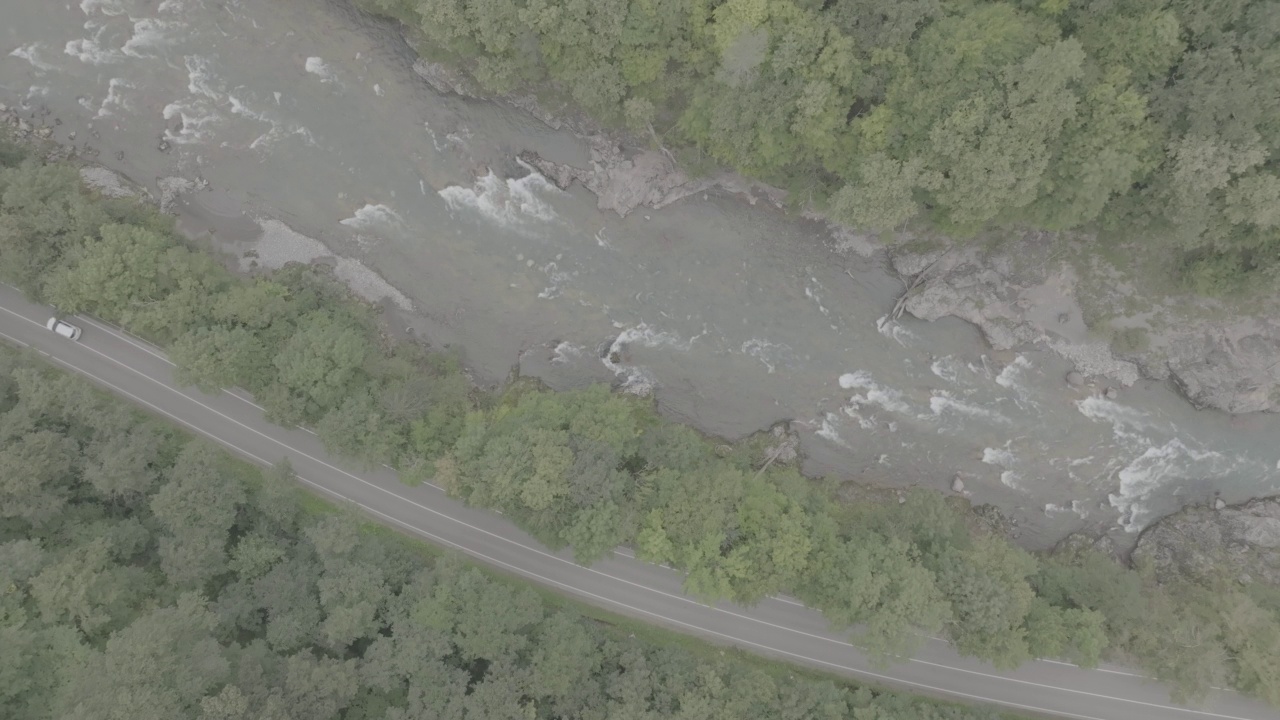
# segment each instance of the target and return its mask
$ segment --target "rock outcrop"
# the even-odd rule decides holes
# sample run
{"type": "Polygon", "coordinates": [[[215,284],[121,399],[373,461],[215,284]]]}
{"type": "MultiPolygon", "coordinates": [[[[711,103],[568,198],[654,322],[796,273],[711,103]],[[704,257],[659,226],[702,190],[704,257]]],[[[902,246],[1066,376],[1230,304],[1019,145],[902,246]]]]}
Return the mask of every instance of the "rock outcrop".
{"type": "MultiPolygon", "coordinates": [[[[928,278],[914,287],[900,309],[929,322],[949,314],[977,325],[995,350],[1039,342],[1072,362],[1081,375],[1108,378],[1112,383],[1127,387],[1144,375],[1158,380],[1171,379],[1193,405],[1235,413],[1280,412],[1280,313],[1259,311],[1246,318],[1235,313],[1228,321],[1192,319],[1156,297],[1147,301],[1154,309],[1123,320],[1131,324],[1109,329],[1087,327],[1076,294],[1096,295],[1092,290],[1079,290],[1076,269],[1057,255],[1072,241],[1045,233],[1032,233],[1021,241],[1008,242],[999,254],[976,249],[918,252],[892,248],[892,265],[905,277],[914,277],[927,268],[928,278]],[[1116,342],[1109,331],[1117,329],[1151,337],[1142,344],[1116,342]],[[1028,249],[1046,259],[1027,264],[1028,249]],[[1159,331],[1151,321],[1157,317],[1161,322],[1159,331]]],[[[532,93],[495,97],[527,112],[552,127],[568,129],[588,139],[590,151],[589,167],[575,167],[525,152],[519,157],[563,189],[577,181],[598,197],[598,207],[624,216],[640,207],[659,208],[715,187],[740,194],[753,203],[762,196],[780,206],[786,193],[726,171],[707,177],[690,177],[664,152],[650,149],[627,153],[593,121],[571,107],[545,108],[532,93]]],[[[436,90],[473,99],[486,96],[466,74],[444,64],[418,59],[412,69],[436,90]]],[[[877,245],[847,231],[849,248],[865,254],[873,253],[877,245]]],[[[1118,307],[1130,298],[1119,297],[1118,307]]]]}
{"type": "Polygon", "coordinates": [[[1133,558],[1151,561],[1160,578],[1169,578],[1179,575],[1200,579],[1224,577],[1244,583],[1261,582],[1280,587],[1280,496],[1251,500],[1241,505],[1224,507],[1220,510],[1203,506],[1191,507],[1158,521],[1143,532],[1133,552],[1133,558]]]}
{"type": "MultiPolygon", "coordinates": [[[[1045,247],[1034,238],[1013,242],[995,254],[976,248],[914,251],[900,247],[890,251],[893,268],[906,279],[924,275],[903,300],[902,310],[928,322],[951,315],[978,325],[994,349],[1009,349],[1023,344],[1040,343],[1072,362],[1081,375],[1107,378],[1126,387],[1144,375],[1157,380],[1170,379],[1193,405],[1233,413],[1280,412],[1280,315],[1262,304],[1247,314],[1220,309],[1215,313],[1194,313],[1165,300],[1142,298],[1133,287],[1117,280],[1109,296],[1083,288],[1073,265],[1049,255],[1039,261],[1024,259],[1045,247]],[[1079,298],[1083,294],[1115,325],[1111,327],[1087,327],[1079,298]],[[1130,303],[1148,306],[1143,312],[1125,312],[1130,303]]],[[[1215,303],[1206,300],[1201,304],[1212,309],[1215,303]]]]}
{"type": "Polygon", "coordinates": [[[590,167],[582,168],[552,161],[527,151],[520,154],[520,159],[532,166],[563,190],[576,181],[597,196],[598,209],[614,211],[622,217],[639,207],[658,209],[695,194],[716,188],[746,195],[753,204],[760,195],[779,205],[785,196],[782,191],[749,181],[733,173],[722,172],[712,176],[696,178],[690,176],[677,166],[667,154],[653,150],[644,150],[631,154],[625,153],[615,141],[603,135],[593,135],[586,138],[589,144],[590,167]]]}
{"type": "Polygon", "coordinates": [[[1198,407],[1219,409],[1230,413],[1245,413],[1265,411],[1280,412],[1280,323],[1245,317],[1222,323],[1208,323],[1188,328],[1189,332],[1178,333],[1178,342],[1171,344],[1166,364],[1171,378],[1188,400],[1198,407]]]}
{"type": "Polygon", "coordinates": [[[1010,260],[1003,257],[989,258],[977,249],[923,252],[895,251],[892,255],[893,266],[900,275],[911,278],[926,272],[926,278],[909,293],[903,306],[906,312],[920,319],[932,321],[948,315],[958,317],[978,326],[991,346],[998,350],[1010,349],[1023,344],[1041,342],[1073,362],[1080,374],[1106,376],[1123,385],[1130,385],[1140,377],[1138,366],[1132,362],[1114,357],[1106,341],[1091,336],[1084,322],[1082,309],[1074,296],[1075,275],[1070,266],[1062,264],[1043,276],[1022,283],[1014,279],[1010,260]]]}
{"type": "Polygon", "coordinates": [[[420,58],[413,63],[412,70],[437,92],[444,94],[452,93],[469,98],[480,98],[481,94],[468,77],[462,72],[441,63],[433,62],[420,58]]]}

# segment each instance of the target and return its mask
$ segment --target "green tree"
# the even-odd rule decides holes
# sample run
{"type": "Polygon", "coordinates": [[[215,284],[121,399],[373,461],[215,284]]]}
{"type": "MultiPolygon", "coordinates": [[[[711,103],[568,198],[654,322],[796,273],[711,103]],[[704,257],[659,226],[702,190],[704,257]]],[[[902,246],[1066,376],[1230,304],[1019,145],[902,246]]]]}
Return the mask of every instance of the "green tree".
{"type": "Polygon", "coordinates": [[[74,479],[72,475],[79,456],[79,447],[74,440],[52,431],[36,431],[24,435],[6,444],[0,451],[0,517],[17,518],[37,526],[53,521],[68,501],[74,479]]]}
{"type": "Polygon", "coordinates": [[[65,312],[94,312],[109,317],[123,317],[137,306],[160,301],[170,288],[166,271],[180,250],[165,236],[136,226],[112,224],[100,227],[100,238],[86,242],[69,253],[69,264],[50,277],[46,291],[50,300],[65,312]]]}
{"type": "Polygon", "coordinates": [[[530,589],[514,592],[506,586],[490,581],[476,569],[467,569],[455,562],[443,564],[437,568],[430,594],[420,599],[413,607],[410,614],[411,621],[436,630],[450,633],[453,642],[466,662],[483,659],[493,662],[513,658],[527,647],[529,640],[528,629],[543,618],[543,611],[530,589]]]}
{"type": "Polygon", "coordinates": [[[193,715],[205,695],[225,682],[230,669],[222,649],[210,634],[216,621],[199,596],[186,594],[179,597],[176,605],[151,611],[111,636],[103,649],[91,651],[70,672],[55,701],[58,718],[131,718],[139,720],[166,720],[193,715]]]}
{"type": "Polygon", "coordinates": [[[169,357],[176,365],[175,377],[180,384],[194,385],[207,392],[216,392],[224,388],[243,387],[251,391],[265,388],[264,368],[270,368],[272,357],[270,350],[249,330],[243,327],[230,328],[215,326],[193,328],[180,336],[168,348],[169,357]]]}
{"type": "Polygon", "coordinates": [[[260,609],[265,622],[264,638],[276,653],[288,653],[310,645],[319,635],[319,626],[323,618],[319,603],[316,581],[320,571],[319,564],[295,556],[273,566],[265,575],[253,582],[252,590],[256,605],[260,609]]]}
{"type": "Polygon", "coordinates": [[[283,691],[280,697],[284,706],[291,717],[319,720],[329,720],[339,717],[358,692],[358,673],[356,661],[317,656],[309,651],[302,651],[291,656],[286,661],[283,691]]]}
{"type": "Polygon", "coordinates": [[[936,583],[933,573],[921,566],[916,549],[899,539],[887,539],[868,533],[851,538],[839,538],[828,532],[819,536],[810,570],[795,589],[800,598],[812,606],[822,608],[825,616],[838,627],[862,626],[856,637],[857,642],[879,659],[907,656],[919,645],[921,633],[936,632],[950,616],[949,605],[936,583]]]}
{"type": "Polygon", "coordinates": [[[23,720],[53,717],[52,703],[68,667],[75,665],[86,649],[80,642],[78,634],[69,627],[54,627],[40,628],[33,623],[11,621],[0,624],[0,646],[6,649],[0,656],[0,703],[5,708],[6,716],[18,720],[23,720]]]}
{"type": "Polygon", "coordinates": [[[320,311],[300,319],[297,331],[288,339],[273,361],[279,372],[278,379],[285,387],[310,401],[309,411],[316,414],[339,404],[344,396],[356,385],[369,352],[368,342],[359,329],[342,321],[331,313],[320,311]]]}
{"type": "Polygon", "coordinates": [[[339,652],[358,641],[376,636],[382,626],[381,615],[388,596],[388,589],[382,574],[378,568],[361,563],[346,561],[327,562],[325,572],[318,582],[319,600],[325,615],[320,628],[329,646],[339,652]]]}
{"type": "Polygon", "coordinates": [[[47,565],[30,581],[30,593],[41,618],[49,625],[57,624],[73,628],[92,640],[119,627],[134,615],[136,605],[153,592],[155,584],[144,569],[119,565],[113,555],[110,540],[100,536],[83,545],[68,549],[58,560],[47,565]]]}
{"type": "Polygon", "coordinates": [[[195,441],[187,444],[168,473],[169,481],[156,492],[151,503],[152,512],[169,532],[159,542],[160,566],[172,582],[182,587],[197,588],[226,569],[226,552],[230,529],[235,523],[239,507],[245,500],[245,493],[240,481],[229,472],[223,453],[208,442],[195,441]]]}
{"type": "Polygon", "coordinates": [[[127,502],[131,507],[150,492],[159,480],[161,459],[160,454],[168,437],[162,428],[152,423],[140,423],[127,431],[98,438],[85,449],[86,461],[83,471],[83,477],[103,499],[127,502]]]}
{"type": "Polygon", "coordinates": [[[0,168],[0,278],[27,292],[42,293],[49,274],[66,254],[97,233],[99,228],[110,219],[102,208],[88,199],[75,169],[69,165],[59,164],[45,165],[32,158],[17,167],[0,168]]]}
{"type": "Polygon", "coordinates": [[[326,447],[349,457],[360,459],[371,467],[383,463],[398,464],[406,439],[402,426],[395,424],[368,392],[357,392],[347,396],[338,406],[331,409],[322,417],[315,429],[326,447]]]}
{"type": "Polygon", "coordinates": [[[1013,667],[1030,658],[1025,625],[1036,593],[1026,581],[1036,568],[1035,560],[1026,553],[1002,541],[983,537],[978,539],[971,550],[956,554],[938,571],[937,585],[951,605],[952,619],[949,625],[949,636],[958,651],[988,660],[998,667],[1013,667]]]}
{"type": "Polygon", "coordinates": [[[534,649],[530,664],[533,673],[531,687],[539,696],[556,698],[572,694],[575,685],[595,676],[600,672],[600,657],[597,647],[597,641],[587,630],[580,618],[564,612],[557,612],[543,618],[534,631],[534,649]]]}
{"type": "Polygon", "coordinates": [[[891,158],[882,153],[875,153],[864,159],[859,169],[859,183],[844,185],[831,200],[831,213],[834,218],[855,227],[883,230],[900,228],[919,214],[921,206],[916,197],[917,190],[940,187],[941,177],[925,169],[923,159],[914,158],[905,162],[891,158]]]}

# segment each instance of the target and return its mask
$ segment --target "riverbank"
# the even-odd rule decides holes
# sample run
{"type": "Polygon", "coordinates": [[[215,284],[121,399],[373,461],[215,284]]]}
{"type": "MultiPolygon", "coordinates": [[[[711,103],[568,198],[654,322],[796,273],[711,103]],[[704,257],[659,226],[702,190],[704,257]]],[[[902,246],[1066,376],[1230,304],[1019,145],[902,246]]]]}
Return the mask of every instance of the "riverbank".
{"type": "MultiPolygon", "coordinates": [[[[596,388],[555,394],[522,382],[487,400],[451,393],[456,402],[443,406],[439,389],[457,388],[458,368],[448,357],[381,339],[363,303],[358,303],[326,273],[290,266],[264,276],[235,278],[211,269],[207,255],[183,249],[161,220],[134,205],[85,196],[69,168],[21,165],[0,179],[14,187],[46,186],[37,203],[5,204],[6,221],[25,228],[29,218],[96,217],[98,233],[49,244],[64,255],[46,259],[43,276],[25,279],[66,312],[88,311],[127,322],[167,343],[182,383],[248,388],[277,423],[312,425],[325,446],[350,458],[397,467],[411,484],[427,477],[472,504],[497,509],[552,546],[569,545],[584,563],[626,542],[651,563],[667,562],[689,573],[685,589],[707,600],[730,597],[746,603],[786,589],[839,624],[867,624],[862,641],[874,652],[901,652],[919,640],[917,632],[945,630],[959,652],[1011,665],[1038,655],[1062,657],[1087,665],[1097,660],[1106,623],[1132,622],[1132,609],[1144,596],[1156,603],[1138,625],[1114,636],[1117,643],[1149,664],[1158,677],[1200,689],[1202,663],[1216,658],[1197,653],[1172,666],[1163,663],[1174,649],[1160,644],[1173,609],[1205,597],[1183,599],[1108,561],[1088,572],[1117,575],[1100,587],[1122,584],[1137,594],[1114,607],[1074,576],[1082,559],[1070,554],[1032,558],[931,492],[831,503],[825,488],[805,480],[783,463],[797,459],[794,442],[783,431],[736,446],[715,447],[685,427],[655,418],[650,404],[596,388]],[[1011,602],[997,603],[999,623],[976,635],[969,618],[988,617],[993,607],[971,597],[972,582],[1011,602]],[[93,284],[104,259],[118,254],[143,260],[93,284]],[[861,577],[896,578],[869,597],[861,577]],[[1040,587],[1070,589],[1068,600],[1050,593],[1036,599],[1040,587]],[[162,268],[144,260],[164,256],[162,268]]],[[[11,238],[8,256],[49,237],[27,234],[11,238]]],[[[1241,642],[1226,629],[1220,642],[1229,650],[1241,642]]]]}
{"type": "MultiPolygon", "coordinates": [[[[996,351],[1031,346],[1049,349],[1074,365],[1074,371],[1103,392],[1131,386],[1141,377],[1169,383],[1196,407],[1236,414],[1280,411],[1280,295],[1256,289],[1247,298],[1207,299],[1179,289],[1170,279],[1176,271],[1165,258],[1144,258],[1140,243],[1120,243],[1104,255],[1088,234],[1050,233],[1006,233],[982,243],[959,243],[926,231],[883,238],[833,224],[834,250],[864,254],[886,253],[910,290],[902,309],[927,322],[950,316],[975,324],[996,351]]],[[[564,189],[577,182],[597,197],[598,208],[624,217],[638,208],[658,209],[713,189],[742,197],[753,204],[760,198],[782,209],[788,193],[723,169],[694,174],[679,166],[675,155],[652,138],[602,126],[565,98],[567,93],[551,84],[510,95],[487,94],[460,69],[421,57],[413,70],[437,91],[504,102],[557,129],[569,128],[591,148],[587,165],[559,162],[522,148],[516,155],[564,189]]],[[[401,24],[407,43],[418,48],[424,42],[417,31],[401,24]]],[[[802,208],[802,215],[828,221],[813,208],[802,208]]]]}
{"type": "Polygon", "coordinates": [[[45,12],[19,7],[4,35],[19,52],[0,67],[3,100],[104,166],[139,181],[157,198],[169,197],[192,233],[240,256],[233,266],[319,261],[340,270],[365,268],[397,318],[390,326],[460,351],[482,385],[500,384],[513,366],[561,391],[603,381],[652,393],[664,416],[724,438],[743,438],[784,421],[801,437],[805,471],[903,490],[918,486],[948,492],[958,473],[974,504],[993,504],[1018,521],[1024,548],[1046,548],[1081,526],[1111,533],[1124,546],[1151,520],[1220,490],[1229,503],[1276,491],[1275,427],[1264,417],[1197,413],[1162,385],[1141,380],[1117,397],[1062,381],[1073,367],[1048,350],[993,351],[973,326],[950,316],[927,324],[905,312],[897,323],[886,320],[904,287],[882,252],[865,257],[850,250],[860,239],[779,211],[765,198],[753,206],[717,190],[700,193],[657,211],[599,212],[598,199],[574,182],[566,191],[516,158],[523,149],[574,168],[590,166],[590,145],[510,104],[437,94],[413,69],[418,59],[390,23],[365,17],[343,4],[304,0],[240,4],[232,12],[197,2],[148,3],[122,0],[125,15],[107,15],[99,5],[45,12]],[[96,36],[98,55],[58,53],[68,37],[96,36]],[[406,313],[389,287],[413,305],[406,313]]]}

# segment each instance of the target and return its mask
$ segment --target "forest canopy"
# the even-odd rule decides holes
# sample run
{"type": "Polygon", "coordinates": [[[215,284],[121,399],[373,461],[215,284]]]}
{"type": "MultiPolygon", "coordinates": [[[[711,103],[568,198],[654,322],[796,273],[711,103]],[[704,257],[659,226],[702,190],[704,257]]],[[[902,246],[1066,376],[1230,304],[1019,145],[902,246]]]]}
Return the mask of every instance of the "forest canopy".
{"type": "Polygon", "coordinates": [[[1010,716],[843,683],[695,645],[692,650],[637,637],[610,622],[582,617],[571,604],[547,602],[518,581],[495,579],[454,555],[440,556],[342,510],[302,496],[286,463],[264,472],[233,459],[209,442],[194,440],[13,349],[0,348],[0,705],[6,720],[96,719],[165,720],[534,720],[557,718],[771,718],[997,720],[1010,716]]]}
{"type": "MultiPolygon", "coordinates": [[[[1280,593],[1230,577],[1163,580],[1088,550],[1034,556],[976,524],[971,513],[931,491],[911,491],[902,502],[839,501],[829,485],[803,477],[793,465],[763,462],[761,438],[727,447],[658,415],[652,402],[610,392],[604,385],[555,394],[523,380],[492,394],[472,388],[456,357],[382,334],[373,308],[357,300],[326,269],[299,265],[246,278],[232,274],[212,255],[182,244],[169,219],[132,200],[108,200],[88,193],[73,167],[13,156],[0,168],[0,278],[67,312],[89,312],[167,346],[180,381],[211,390],[234,385],[250,391],[275,422],[312,427],[331,451],[363,463],[394,466],[409,484],[430,479],[473,505],[496,509],[552,547],[570,547],[584,564],[629,543],[643,560],[668,563],[687,574],[686,589],[698,598],[753,602],[778,591],[791,591],[882,661],[910,654],[922,633],[943,632],[959,651],[1009,668],[1034,657],[1056,657],[1090,667],[1104,657],[1138,664],[1186,697],[1227,683],[1280,705],[1280,593]]],[[[203,617],[195,592],[215,602],[214,588],[270,570],[289,575],[262,600],[292,607],[311,586],[310,569],[279,564],[294,542],[260,538],[243,517],[252,489],[217,472],[209,450],[174,451],[163,427],[124,422],[124,410],[17,370],[0,383],[0,534],[19,543],[0,568],[26,567],[56,543],[74,542],[106,512],[131,522],[93,555],[81,548],[66,557],[65,577],[45,586],[55,604],[37,612],[45,623],[68,623],[107,644],[154,591],[186,618],[203,617]],[[107,563],[113,556],[128,568],[108,571],[76,563],[107,563]],[[94,435],[123,422],[123,435],[94,435]],[[40,548],[20,542],[44,537],[55,532],[40,548]]],[[[343,566],[352,575],[330,586],[316,580],[322,602],[351,603],[328,625],[319,610],[260,632],[292,653],[309,645],[317,631],[335,657],[377,625],[379,603],[364,594],[388,579],[366,575],[375,569],[343,566]]],[[[38,597],[35,589],[18,593],[20,605],[38,597]]],[[[0,601],[15,586],[0,577],[0,601]]],[[[260,607],[245,622],[266,622],[260,607]]],[[[305,664],[299,674],[329,672],[305,664]]]]}
{"type": "Polygon", "coordinates": [[[462,65],[490,92],[556,87],[593,115],[686,149],[685,161],[704,157],[790,189],[797,201],[825,207],[834,219],[861,228],[888,231],[918,220],[958,238],[990,229],[1099,230],[1098,244],[1139,241],[1156,254],[1173,253],[1186,286],[1205,293],[1237,290],[1277,278],[1280,266],[1280,7],[1272,0],[562,0],[358,0],[358,5],[399,18],[423,38],[419,49],[462,65]]]}

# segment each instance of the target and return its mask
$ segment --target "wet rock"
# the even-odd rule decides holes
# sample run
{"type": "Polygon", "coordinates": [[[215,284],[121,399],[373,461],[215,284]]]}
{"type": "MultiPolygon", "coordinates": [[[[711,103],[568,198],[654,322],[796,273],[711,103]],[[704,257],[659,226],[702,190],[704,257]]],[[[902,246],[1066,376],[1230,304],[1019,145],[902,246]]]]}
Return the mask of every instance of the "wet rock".
{"type": "Polygon", "coordinates": [[[146,194],[123,176],[108,169],[97,165],[87,165],[79,169],[79,173],[82,179],[89,187],[107,197],[133,197],[146,194]]]}
{"type": "Polygon", "coordinates": [[[1007,515],[996,506],[989,504],[982,504],[972,508],[973,514],[979,525],[988,532],[1012,540],[1016,539],[1020,534],[1016,518],[1007,515]]]}
{"type": "Polygon", "coordinates": [[[774,463],[789,463],[795,461],[799,454],[799,436],[789,430],[785,424],[774,425],[771,432],[772,436],[780,441],[765,448],[763,458],[763,462],[768,462],[771,457],[774,463]]]}
{"type": "Polygon", "coordinates": [[[1115,559],[1120,559],[1120,554],[1113,539],[1105,534],[1095,534],[1083,531],[1079,531],[1069,535],[1054,546],[1053,553],[1059,553],[1072,554],[1087,550],[1094,551],[1115,559]]]}
{"type": "Polygon", "coordinates": [[[1104,396],[1108,399],[1114,400],[1118,397],[1119,393],[1117,389],[1113,387],[1108,387],[1104,392],[1104,396]]]}
{"type": "Polygon", "coordinates": [[[182,194],[193,191],[197,188],[197,184],[189,179],[176,176],[170,176],[156,180],[161,193],[159,203],[161,212],[171,214],[174,210],[174,205],[182,194]]]}
{"type": "Polygon", "coordinates": [[[978,248],[950,249],[936,247],[923,252],[895,247],[890,258],[894,269],[905,278],[911,278],[916,283],[903,302],[903,309],[917,318],[932,321],[948,316],[958,317],[977,326],[994,349],[1007,350],[1021,345],[1039,343],[1047,346],[1074,364],[1081,372],[1110,378],[1121,385],[1130,385],[1139,378],[1138,366],[1133,363],[1115,358],[1106,342],[1089,335],[1074,297],[1075,274],[1067,267],[1030,282],[1016,282],[1009,276],[1011,261],[1000,256],[988,256],[978,248]],[[1068,323],[1058,322],[1064,313],[1068,323]]]}
{"type": "Polygon", "coordinates": [[[160,152],[168,152],[170,149],[170,143],[166,140],[162,138],[158,141],[157,148],[160,152]]]}
{"type": "Polygon", "coordinates": [[[759,192],[774,203],[781,203],[785,196],[783,192],[745,179],[731,172],[703,178],[691,178],[664,153],[648,149],[628,156],[612,139],[599,135],[587,137],[590,153],[590,167],[581,168],[548,160],[531,151],[520,152],[520,159],[532,166],[563,190],[576,181],[596,195],[598,208],[613,211],[624,217],[639,206],[659,209],[684,198],[718,187],[732,192],[748,194],[749,202],[759,192]]]}
{"type": "Polygon", "coordinates": [[[953,479],[951,486],[952,491],[958,493],[964,493],[965,489],[965,484],[958,473],[953,479]]]}
{"type": "Polygon", "coordinates": [[[35,134],[39,137],[43,139],[48,139],[52,137],[53,132],[52,128],[44,127],[37,130],[35,134]]]}
{"type": "Polygon", "coordinates": [[[51,147],[45,157],[48,163],[62,162],[68,159],[74,154],[75,150],[73,146],[56,144],[51,147]]]}
{"type": "Polygon", "coordinates": [[[1226,502],[1220,498],[1216,498],[1214,502],[1214,509],[1218,511],[1224,510],[1227,506],[1226,502]]]}
{"type": "Polygon", "coordinates": [[[1074,269],[1046,250],[1072,241],[1031,232],[996,252],[973,248],[917,250],[919,242],[890,248],[891,265],[905,278],[913,278],[929,267],[928,278],[913,290],[904,303],[904,310],[928,322],[949,315],[977,324],[995,350],[1010,349],[1020,344],[1039,343],[1049,347],[1087,375],[1108,378],[1121,386],[1130,386],[1142,375],[1158,380],[1172,379],[1183,395],[1197,407],[1217,409],[1232,413],[1280,412],[1280,293],[1258,293],[1252,313],[1209,319],[1184,317],[1177,306],[1142,297],[1134,287],[1115,281],[1106,293],[1093,292],[1089,299],[1098,312],[1123,317],[1132,305],[1149,307],[1142,324],[1161,328],[1150,332],[1143,349],[1127,348],[1123,360],[1112,351],[1111,342],[1088,332],[1076,296],[1079,281],[1074,269]]]}
{"type": "Polygon", "coordinates": [[[553,129],[560,130],[567,124],[563,119],[542,106],[535,95],[531,94],[512,95],[505,98],[508,103],[528,113],[553,129]]]}
{"type": "Polygon", "coordinates": [[[1072,370],[1065,375],[1065,380],[1067,384],[1073,387],[1082,387],[1085,383],[1085,379],[1083,375],[1077,371],[1072,370]]]}
{"type": "Polygon", "coordinates": [[[413,71],[434,89],[443,94],[453,93],[468,98],[478,98],[482,96],[464,74],[439,63],[432,62],[419,58],[412,66],[413,71]]]}
{"type": "Polygon", "coordinates": [[[1254,581],[1280,586],[1280,496],[1250,501],[1242,505],[1212,509],[1205,507],[1191,507],[1157,522],[1143,532],[1134,551],[1134,556],[1151,562],[1159,578],[1170,579],[1179,574],[1202,580],[1246,574],[1254,581]]]}
{"type": "Polygon", "coordinates": [[[1235,413],[1280,411],[1280,337],[1280,323],[1259,321],[1250,323],[1245,319],[1211,328],[1176,344],[1168,361],[1168,368],[1172,379],[1182,394],[1194,405],[1201,408],[1213,408],[1235,413]]]}

